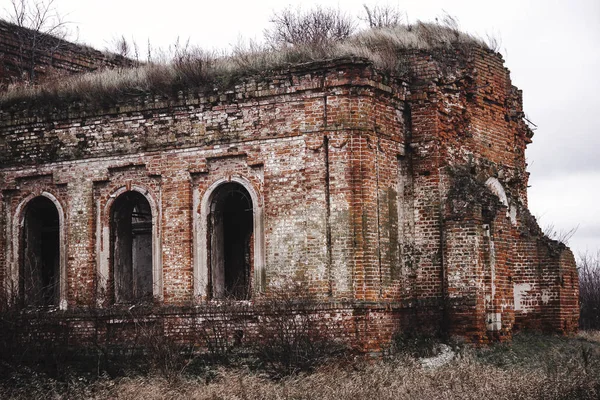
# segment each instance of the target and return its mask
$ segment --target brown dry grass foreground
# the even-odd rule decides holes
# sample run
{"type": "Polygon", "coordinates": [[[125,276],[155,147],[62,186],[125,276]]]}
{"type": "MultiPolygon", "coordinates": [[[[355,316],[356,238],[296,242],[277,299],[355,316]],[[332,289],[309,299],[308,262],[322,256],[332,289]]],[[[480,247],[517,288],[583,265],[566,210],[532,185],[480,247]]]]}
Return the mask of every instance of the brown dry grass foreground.
{"type": "Polygon", "coordinates": [[[27,384],[20,385],[17,381],[5,382],[0,385],[0,399],[145,399],[324,399],[420,399],[600,399],[600,331],[587,331],[571,337],[565,337],[518,334],[510,344],[498,344],[484,348],[474,348],[463,345],[454,346],[456,357],[447,364],[435,367],[425,367],[412,345],[410,352],[399,350],[378,360],[359,360],[331,363],[310,373],[274,380],[262,372],[242,367],[219,367],[207,374],[196,375],[182,374],[173,379],[167,379],[156,376],[133,376],[117,378],[100,377],[94,380],[71,378],[70,382],[60,382],[44,377],[28,377],[27,384]]]}

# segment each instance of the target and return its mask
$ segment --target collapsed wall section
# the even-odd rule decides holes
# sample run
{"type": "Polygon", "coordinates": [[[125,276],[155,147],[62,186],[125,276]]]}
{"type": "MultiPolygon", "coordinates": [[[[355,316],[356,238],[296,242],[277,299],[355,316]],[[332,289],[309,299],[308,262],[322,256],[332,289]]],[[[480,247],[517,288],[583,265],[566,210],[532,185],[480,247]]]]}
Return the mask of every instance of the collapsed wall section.
{"type": "MultiPolygon", "coordinates": [[[[439,230],[440,256],[443,305],[449,332],[466,334],[476,340],[507,337],[526,320],[540,328],[563,332],[576,330],[577,301],[575,264],[571,252],[564,246],[545,238],[527,209],[527,175],[524,151],[533,136],[523,119],[521,93],[513,85],[500,57],[480,48],[408,52],[413,78],[411,89],[415,95],[411,104],[413,133],[412,145],[427,156],[421,158],[421,165],[431,164],[430,172],[424,171],[423,175],[433,176],[437,192],[436,199],[425,203],[440,205],[438,219],[432,224],[439,230]],[[522,306],[515,300],[523,290],[539,300],[541,289],[545,294],[545,304],[539,312],[552,323],[537,323],[535,313],[524,316],[522,306]],[[435,148],[433,158],[426,152],[435,148]],[[567,282],[566,286],[549,282],[567,282]],[[558,301],[567,296],[571,301],[558,301]],[[534,226],[534,234],[527,226],[534,226]],[[419,119],[421,113],[428,117],[419,119]]],[[[412,164],[419,165],[418,157],[412,164]]]]}

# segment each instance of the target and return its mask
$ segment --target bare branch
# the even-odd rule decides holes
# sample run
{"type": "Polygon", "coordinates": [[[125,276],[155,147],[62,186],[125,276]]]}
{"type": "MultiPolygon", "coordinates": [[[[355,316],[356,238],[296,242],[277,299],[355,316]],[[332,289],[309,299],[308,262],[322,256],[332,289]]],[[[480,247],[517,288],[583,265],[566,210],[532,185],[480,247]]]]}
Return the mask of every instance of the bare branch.
{"type": "Polygon", "coordinates": [[[380,28],[397,26],[401,24],[403,19],[400,11],[396,8],[387,5],[383,6],[376,5],[376,6],[371,8],[365,4],[363,4],[366,15],[365,17],[359,17],[360,20],[367,22],[370,28],[380,28]]]}
{"type": "Polygon", "coordinates": [[[323,8],[317,5],[317,7],[304,13],[299,7],[295,11],[289,7],[279,12],[274,12],[270,22],[274,25],[263,32],[266,40],[272,47],[276,47],[288,45],[292,46],[301,45],[320,45],[330,42],[340,41],[349,37],[355,31],[356,26],[353,20],[346,14],[338,9],[328,8],[323,8]]]}
{"type": "Polygon", "coordinates": [[[566,245],[568,245],[569,240],[572,238],[577,231],[579,227],[579,225],[567,230],[565,229],[557,229],[553,223],[551,223],[544,226],[543,231],[544,235],[553,240],[555,240],[566,245]]]}
{"type": "Polygon", "coordinates": [[[56,9],[54,0],[11,0],[11,7],[8,11],[8,20],[22,29],[17,32],[19,44],[18,56],[19,60],[18,67],[23,78],[30,82],[35,80],[36,71],[41,57],[49,56],[51,64],[55,53],[63,46],[67,45],[65,39],[69,36],[68,23],[56,9]]]}
{"type": "Polygon", "coordinates": [[[600,329],[600,252],[592,253],[586,252],[579,255],[577,264],[579,276],[579,295],[581,311],[580,318],[580,327],[586,329],[600,329]]]}

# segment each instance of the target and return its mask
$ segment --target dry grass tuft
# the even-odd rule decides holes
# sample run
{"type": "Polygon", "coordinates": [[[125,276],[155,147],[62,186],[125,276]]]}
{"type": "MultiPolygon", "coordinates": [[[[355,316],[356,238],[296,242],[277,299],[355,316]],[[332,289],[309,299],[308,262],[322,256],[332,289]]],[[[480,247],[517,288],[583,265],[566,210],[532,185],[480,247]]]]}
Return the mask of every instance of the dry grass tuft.
{"type": "Polygon", "coordinates": [[[577,335],[578,337],[588,341],[593,342],[600,344],[600,330],[581,330],[577,335]]]}

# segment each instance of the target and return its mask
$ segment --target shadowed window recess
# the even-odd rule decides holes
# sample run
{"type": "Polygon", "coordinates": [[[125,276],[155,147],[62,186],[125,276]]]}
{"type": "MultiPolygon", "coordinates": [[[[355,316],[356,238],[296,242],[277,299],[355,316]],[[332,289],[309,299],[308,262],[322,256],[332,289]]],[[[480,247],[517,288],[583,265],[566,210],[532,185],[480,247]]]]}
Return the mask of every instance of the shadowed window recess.
{"type": "Polygon", "coordinates": [[[216,189],[212,202],[208,222],[210,273],[212,298],[221,298],[248,299],[250,295],[250,280],[253,264],[252,244],[253,240],[253,204],[249,193],[243,186],[237,183],[230,182],[222,185],[216,189]]]}
{"type": "Polygon", "coordinates": [[[26,206],[21,241],[21,258],[19,280],[21,299],[24,305],[37,306],[44,306],[59,305],[60,299],[60,257],[59,214],[57,208],[51,200],[43,196],[38,196],[30,201],[26,206]]]}
{"type": "Polygon", "coordinates": [[[119,303],[127,303],[144,300],[151,300],[153,295],[152,258],[152,215],[149,201],[141,194],[133,190],[122,194],[116,199],[112,208],[111,219],[111,253],[112,275],[114,294],[114,302],[119,303]]]}

